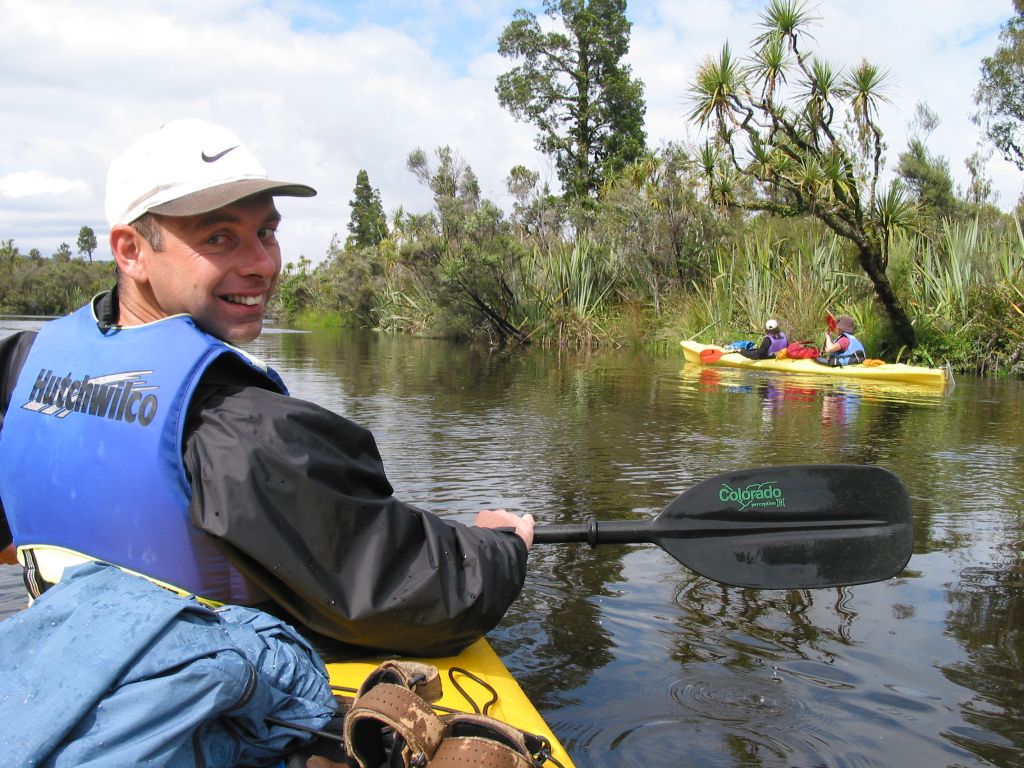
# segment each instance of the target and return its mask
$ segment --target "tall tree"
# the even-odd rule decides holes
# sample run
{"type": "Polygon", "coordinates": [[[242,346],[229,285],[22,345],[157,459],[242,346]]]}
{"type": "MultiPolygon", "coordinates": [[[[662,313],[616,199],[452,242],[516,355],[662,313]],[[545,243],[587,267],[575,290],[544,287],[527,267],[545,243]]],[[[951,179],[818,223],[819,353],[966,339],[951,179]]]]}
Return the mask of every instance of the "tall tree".
{"type": "Polygon", "coordinates": [[[510,171],[506,181],[506,189],[513,198],[512,221],[522,239],[531,238],[543,253],[547,253],[563,236],[568,219],[568,203],[564,197],[553,195],[547,183],[540,184],[540,174],[521,165],[516,165],[510,171]]]}
{"type": "Polygon", "coordinates": [[[15,244],[13,239],[0,241],[0,264],[8,265],[14,263],[20,255],[19,249],[15,244]]]}
{"type": "Polygon", "coordinates": [[[898,156],[898,173],[923,209],[932,212],[938,217],[950,217],[956,214],[958,202],[954,190],[954,185],[948,162],[944,157],[933,155],[927,148],[928,139],[941,122],[939,115],[924,102],[918,102],[915,109],[915,115],[909,125],[910,135],[907,149],[898,156]]]}
{"type": "Polygon", "coordinates": [[[86,225],[83,225],[79,232],[77,240],[77,248],[80,256],[86,254],[90,262],[92,261],[92,255],[97,246],[97,238],[93,229],[86,225]]]}
{"type": "Polygon", "coordinates": [[[994,54],[983,59],[981,65],[981,81],[974,95],[979,110],[974,116],[975,121],[982,126],[986,136],[1001,152],[1006,160],[1015,164],[1019,169],[1024,170],[1024,0],[1013,0],[1015,12],[1002,28],[999,37],[1000,41],[994,54]]]}
{"type": "Polygon", "coordinates": [[[72,254],[71,248],[66,242],[62,242],[52,256],[53,260],[57,262],[67,262],[71,260],[72,254]]]}
{"type": "Polygon", "coordinates": [[[379,191],[371,187],[367,172],[361,168],[357,174],[352,200],[350,201],[351,215],[348,227],[350,235],[346,242],[347,247],[363,248],[376,246],[388,235],[387,222],[379,191]]]}
{"type": "Polygon", "coordinates": [[[534,14],[519,8],[499,39],[498,54],[522,62],[497,78],[496,92],[500,103],[518,120],[533,123],[540,131],[535,146],[553,157],[566,197],[581,199],[596,195],[608,172],[614,172],[642,156],[645,150],[643,83],[632,77],[630,67],[621,62],[628,52],[631,24],[625,17],[626,0],[544,0],[545,15],[561,23],[561,29],[545,32],[534,14]]]}
{"type": "Polygon", "coordinates": [[[998,193],[994,192],[992,180],[986,173],[986,166],[992,155],[992,149],[977,149],[964,162],[969,174],[969,183],[963,191],[964,200],[969,204],[978,207],[990,206],[995,205],[998,193]]]}
{"type": "Polygon", "coordinates": [[[786,216],[813,215],[854,246],[859,264],[871,282],[898,342],[912,348],[916,334],[903,304],[896,295],[886,274],[890,237],[895,230],[910,223],[914,209],[897,181],[881,192],[877,186],[883,163],[883,134],[877,123],[877,110],[884,97],[886,73],[865,61],[845,74],[830,63],[801,50],[806,26],[814,19],[802,0],[773,0],[760,15],[763,32],[756,40],[749,63],[738,61],[726,44],[717,58],[708,58],[700,67],[691,90],[693,107],[691,119],[715,131],[700,159],[712,199],[725,205],[786,216]]]}
{"type": "Polygon", "coordinates": [[[708,270],[713,250],[721,241],[725,221],[702,198],[702,180],[689,152],[678,144],[671,144],[660,151],[635,162],[609,180],[604,190],[596,218],[595,237],[612,248],[626,265],[627,275],[644,288],[655,313],[660,313],[662,298],[671,289],[688,285],[708,270]]]}
{"type": "Polygon", "coordinates": [[[403,265],[438,298],[445,315],[471,317],[471,323],[498,341],[525,341],[528,335],[523,331],[518,296],[510,282],[517,273],[521,253],[499,208],[489,200],[483,199],[476,175],[466,161],[448,145],[436,149],[437,165],[432,165],[424,151],[418,148],[408,155],[407,168],[432,191],[436,211],[418,223],[412,218],[407,225],[412,236],[403,246],[401,256],[403,265]]]}

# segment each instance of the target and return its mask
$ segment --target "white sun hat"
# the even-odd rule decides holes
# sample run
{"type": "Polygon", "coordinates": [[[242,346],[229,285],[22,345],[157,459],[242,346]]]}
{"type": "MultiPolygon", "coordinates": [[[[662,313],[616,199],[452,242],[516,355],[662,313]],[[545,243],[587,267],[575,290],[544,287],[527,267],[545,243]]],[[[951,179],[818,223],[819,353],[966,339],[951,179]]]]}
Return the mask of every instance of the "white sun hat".
{"type": "Polygon", "coordinates": [[[769,319],[765,324],[766,331],[773,331],[779,329],[779,324],[777,320],[773,319],[769,319]]]}
{"type": "Polygon", "coordinates": [[[173,216],[186,216],[210,212],[254,194],[266,192],[281,196],[312,197],[317,191],[307,185],[270,179],[262,164],[247,150],[235,134],[223,127],[198,119],[184,119],[166,123],[157,130],[142,136],[113,161],[108,171],[105,210],[110,226],[130,223],[147,212],[173,216]]]}

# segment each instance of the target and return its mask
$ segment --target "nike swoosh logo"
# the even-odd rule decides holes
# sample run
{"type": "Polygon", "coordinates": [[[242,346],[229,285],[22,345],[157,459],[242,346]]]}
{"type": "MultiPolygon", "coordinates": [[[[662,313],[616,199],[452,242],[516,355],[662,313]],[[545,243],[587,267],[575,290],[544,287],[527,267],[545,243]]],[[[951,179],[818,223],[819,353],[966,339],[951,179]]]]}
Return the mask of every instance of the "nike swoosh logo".
{"type": "Polygon", "coordinates": [[[237,146],[230,147],[218,153],[211,156],[206,154],[205,151],[201,153],[202,160],[207,163],[212,163],[218,160],[225,155],[237,147],[237,146]]]}

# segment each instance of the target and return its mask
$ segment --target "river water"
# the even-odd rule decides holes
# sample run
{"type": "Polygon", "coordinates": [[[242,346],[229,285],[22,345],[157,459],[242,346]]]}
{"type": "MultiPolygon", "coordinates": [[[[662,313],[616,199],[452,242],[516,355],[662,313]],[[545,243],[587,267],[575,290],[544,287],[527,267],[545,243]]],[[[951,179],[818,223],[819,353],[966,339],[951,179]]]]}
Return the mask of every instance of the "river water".
{"type": "MultiPolygon", "coordinates": [[[[580,766],[1024,766],[1024,383],[960,377],[948,392],[686,366],[681,353],[659,356],[622,351],[581,354],[534,349],[505,354],[440,342],[360,333],[301,333],[270,329],[250,349],[279,369],[293,391],[372,428],[398,496],[465,522],[486,505],[533,513],[544,523],[652,517],[684,489],[723,471],[776,464],[866,463],[897,472],[910,490],[915,521],[915,553],[902,575],[882,583],[816,591],[764,591],[725,587],[697,576],[652,546],[538,545],[531,554],[530,574],[521,597],[490,639],[580,766]]],[[[24,603],[16,568],[0,566],[0,617],[24,603]]],[[[0,320],[0,336],[35,323],[0,320]]]]}

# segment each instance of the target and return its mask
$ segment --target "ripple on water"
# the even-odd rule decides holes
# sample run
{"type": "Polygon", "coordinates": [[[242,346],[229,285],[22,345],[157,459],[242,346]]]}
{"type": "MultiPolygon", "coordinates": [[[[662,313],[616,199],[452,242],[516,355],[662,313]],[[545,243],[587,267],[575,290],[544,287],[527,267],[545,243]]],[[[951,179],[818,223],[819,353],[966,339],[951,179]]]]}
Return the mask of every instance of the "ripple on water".
{"type": "Polygon", "coordinates": [[[776,669],[770,677],[750,675],[739,676],[732,673],[725,673],[720,677],[706,675],[701,678],[677,682],[670,686],[669,694],[678,703],[695,713],[699,719],[750,722],[767,719],[780,719],[784,722],[773,722],[772,727],[790,730],[800,727],[804,709],[801,702],[791,696],[787,688],[780,685],[781,680],[776,669]]]}
{"type": "Polygon", "coordinates": [[[562,710],[550,718],[563,743],[581,763],[598,766],[735,766],[738,759],[756,759],[771,765],[794,765],[815,764],[816,755],[827,753],[828,743],[825,735],[819,732],[805,704],[784,687],[771,682],[771,675],[759,676],[756,683],[745,676],[723,671],[722,675],[661,681],[660,685],[632,689],[628,697],[596,707],[588,706],[586,720],[570,720],[572,714],[562,710]],[[675,703],[674,712],[664,711],[665,693],[675,703]]]}

